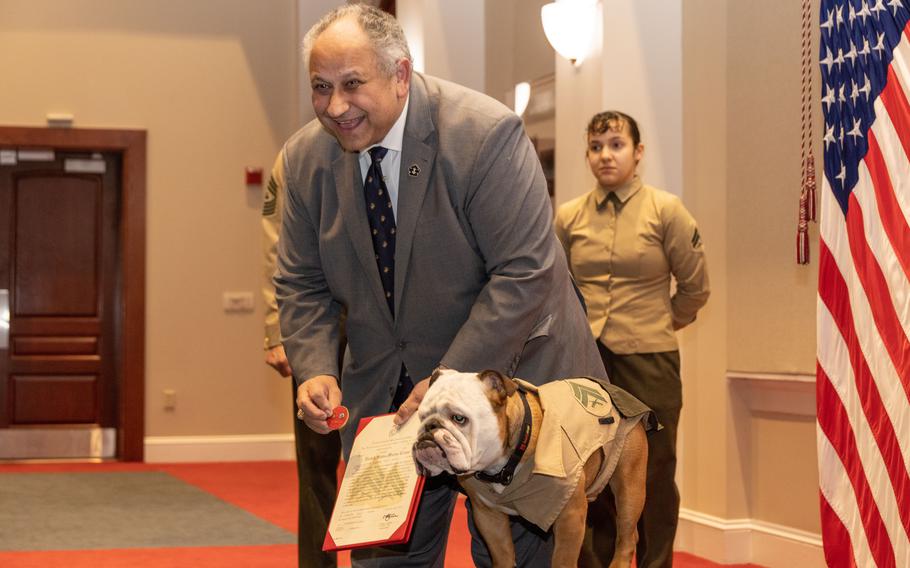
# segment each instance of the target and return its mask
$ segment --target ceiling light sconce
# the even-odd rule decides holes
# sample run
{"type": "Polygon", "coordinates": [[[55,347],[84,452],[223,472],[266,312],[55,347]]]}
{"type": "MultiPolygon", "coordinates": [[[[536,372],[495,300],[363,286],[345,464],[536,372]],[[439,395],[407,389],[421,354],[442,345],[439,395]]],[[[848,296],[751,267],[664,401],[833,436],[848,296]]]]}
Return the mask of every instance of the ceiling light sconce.
{"type": "Polygon", "coordinates": [[[545,34],[552,48],[577,67],[589,53],[596,23],[596,10],[597,0],[557,0],[541,7],[541,19],[545,34]]]}
{"type": "Polygon", "coordinates": [[[531,90],[531,85],[527,82],[516,83],[514,90],[514,112],[520,117],[523,115],[527,108],[530,100],[531,90]]]}

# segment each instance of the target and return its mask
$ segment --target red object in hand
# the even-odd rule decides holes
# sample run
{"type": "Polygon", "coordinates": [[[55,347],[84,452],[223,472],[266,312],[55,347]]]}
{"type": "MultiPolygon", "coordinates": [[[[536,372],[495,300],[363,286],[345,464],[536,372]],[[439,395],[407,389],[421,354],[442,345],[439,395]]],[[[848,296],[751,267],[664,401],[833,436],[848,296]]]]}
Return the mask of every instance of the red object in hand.
{"type": "Polygon", "coordinates": [[[327,426],[333,430],[337,430],[343,427],[347,423],[349,416],[349,410],[344,406],[337,406],[333,411],[332,416],[326,419],[327,426]]]}
{"type": "Polygon", "coordinates": [[[263,173],[262,168],[247,167],[245,171],[246,177],[246,185],[262,185],[263,173]]]}

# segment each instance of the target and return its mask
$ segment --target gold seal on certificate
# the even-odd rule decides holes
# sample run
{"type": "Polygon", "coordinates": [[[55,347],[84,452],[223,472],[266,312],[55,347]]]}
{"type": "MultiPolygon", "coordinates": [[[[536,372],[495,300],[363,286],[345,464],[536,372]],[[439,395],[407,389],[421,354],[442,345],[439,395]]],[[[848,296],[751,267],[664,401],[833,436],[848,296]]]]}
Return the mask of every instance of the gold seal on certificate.
{"type": "Polygon", "coordinates": [[[326,551],[405,543],[409,538],[424,480],[418,473],[412,457],[412,447],[419,429],[419,420],[413,417],[400,427],[393,424],[395,413],[362,419],[359,426],[341,484],[323,546],[326,551]]]}

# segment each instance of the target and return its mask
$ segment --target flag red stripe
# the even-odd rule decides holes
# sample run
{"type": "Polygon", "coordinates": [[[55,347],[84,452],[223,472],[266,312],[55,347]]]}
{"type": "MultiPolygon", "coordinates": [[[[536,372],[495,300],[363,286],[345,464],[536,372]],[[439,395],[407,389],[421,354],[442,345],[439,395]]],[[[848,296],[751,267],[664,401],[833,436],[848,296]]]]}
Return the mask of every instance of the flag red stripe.
{"type": "MultiPolygon", "coordinates": [[[[860,403],[881,455],[898,503],[906,503],[910,496],[910,478],[904,465],[903,456],[893,425],[884,409],[883,401],[861,349],[849,303],[849,293],[845,282],[825,241],[820,241],[819,264],[819,296],[830,312],[840,332],[847,347],[860,403]]],[[[899,512],[904,530],[910,537],[910,512],[907,507],[901,507],[899,512]]],[[[825,412],[818,412],[819,423],[830,416],[832,409],[825,406],[820,397],[816,405],[825,412]]]]}
{"type": "Polygon", "coordinates": [[[910,103],[907,99],[892,65],[887,68],[887,80],[880,95],[880,99],[888,112],[889,118],[899,136],[906,155],[910,156],[910,110],[910,103]]]}
{"type": "Polygon", "coordinates": [[[898,379],[903,387],[908,403],[910,403],[910,345],[894,307],[890,291],[883,273],[865,238],[865,230],[861,207],[854,193],[850,193],[846,218],[847,234],[854,265],[868,299],[874,322],[885,347],[897,372],[898,379]]]}
{"type": "Polygon", "coordinates": [[[831,507],[824,495],[820,491],[820,508],[825,560],[828,568],[856,568],[853,549],[848,531],[831,507]]]}
{"type": "MultiPolygon", "coordinates": [[[[868,134],[869,149],[865,158],[865,162],[872,178],[874,187],[877,206],[882,225],[907,278],[910,279],[910,229],[895,196],[894,188],[878,142],[871,129],[868,134]]],[[[902,92],[898,91],[902,100],[900,112],[908,114],[901,119],[909,123],[901,126],[895,125],[906,155],[910,160],[910,108],[902,92]],[[907,128],[906,132],[900,129],[907,128]]],[[[894,115],[888,101],[883,98],[886,108],[893,120],[894,115]]]]}
{"type": "Polygon", "coordinates": [[[850,426],[848,415],[837,393],[823,369],[819,367],[817,371],[817,380],[816,387],[818,404],[823,405],[827,412],[818,415],[818,424],[831,443],[840,458],[854,491],[856,503],[871,551],[877,566],[881,568],[895,567],[894,553],[887,531],[863,468],[854,433],[850,426]]]}

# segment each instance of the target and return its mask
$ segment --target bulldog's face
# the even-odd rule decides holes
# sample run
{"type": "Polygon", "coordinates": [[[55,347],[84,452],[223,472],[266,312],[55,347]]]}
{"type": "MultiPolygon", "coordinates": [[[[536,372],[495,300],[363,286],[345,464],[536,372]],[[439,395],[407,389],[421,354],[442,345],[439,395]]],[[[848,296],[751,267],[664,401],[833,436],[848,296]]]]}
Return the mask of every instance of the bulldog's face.
{"type": "Polygon", "coordinates": [[[515,389],[515,383],[494,371],[485,371],[481,373],[464,373],[444,368],[434,373],[429,388],[417,410],[421,423],[418,438],[413,447],[413,455],[422,473],[436,475],[444,471],[459,475],[485,470],[502,464],[507,459],[506,448],[508,437],[506,415],[507,398],[515,389]]]}

